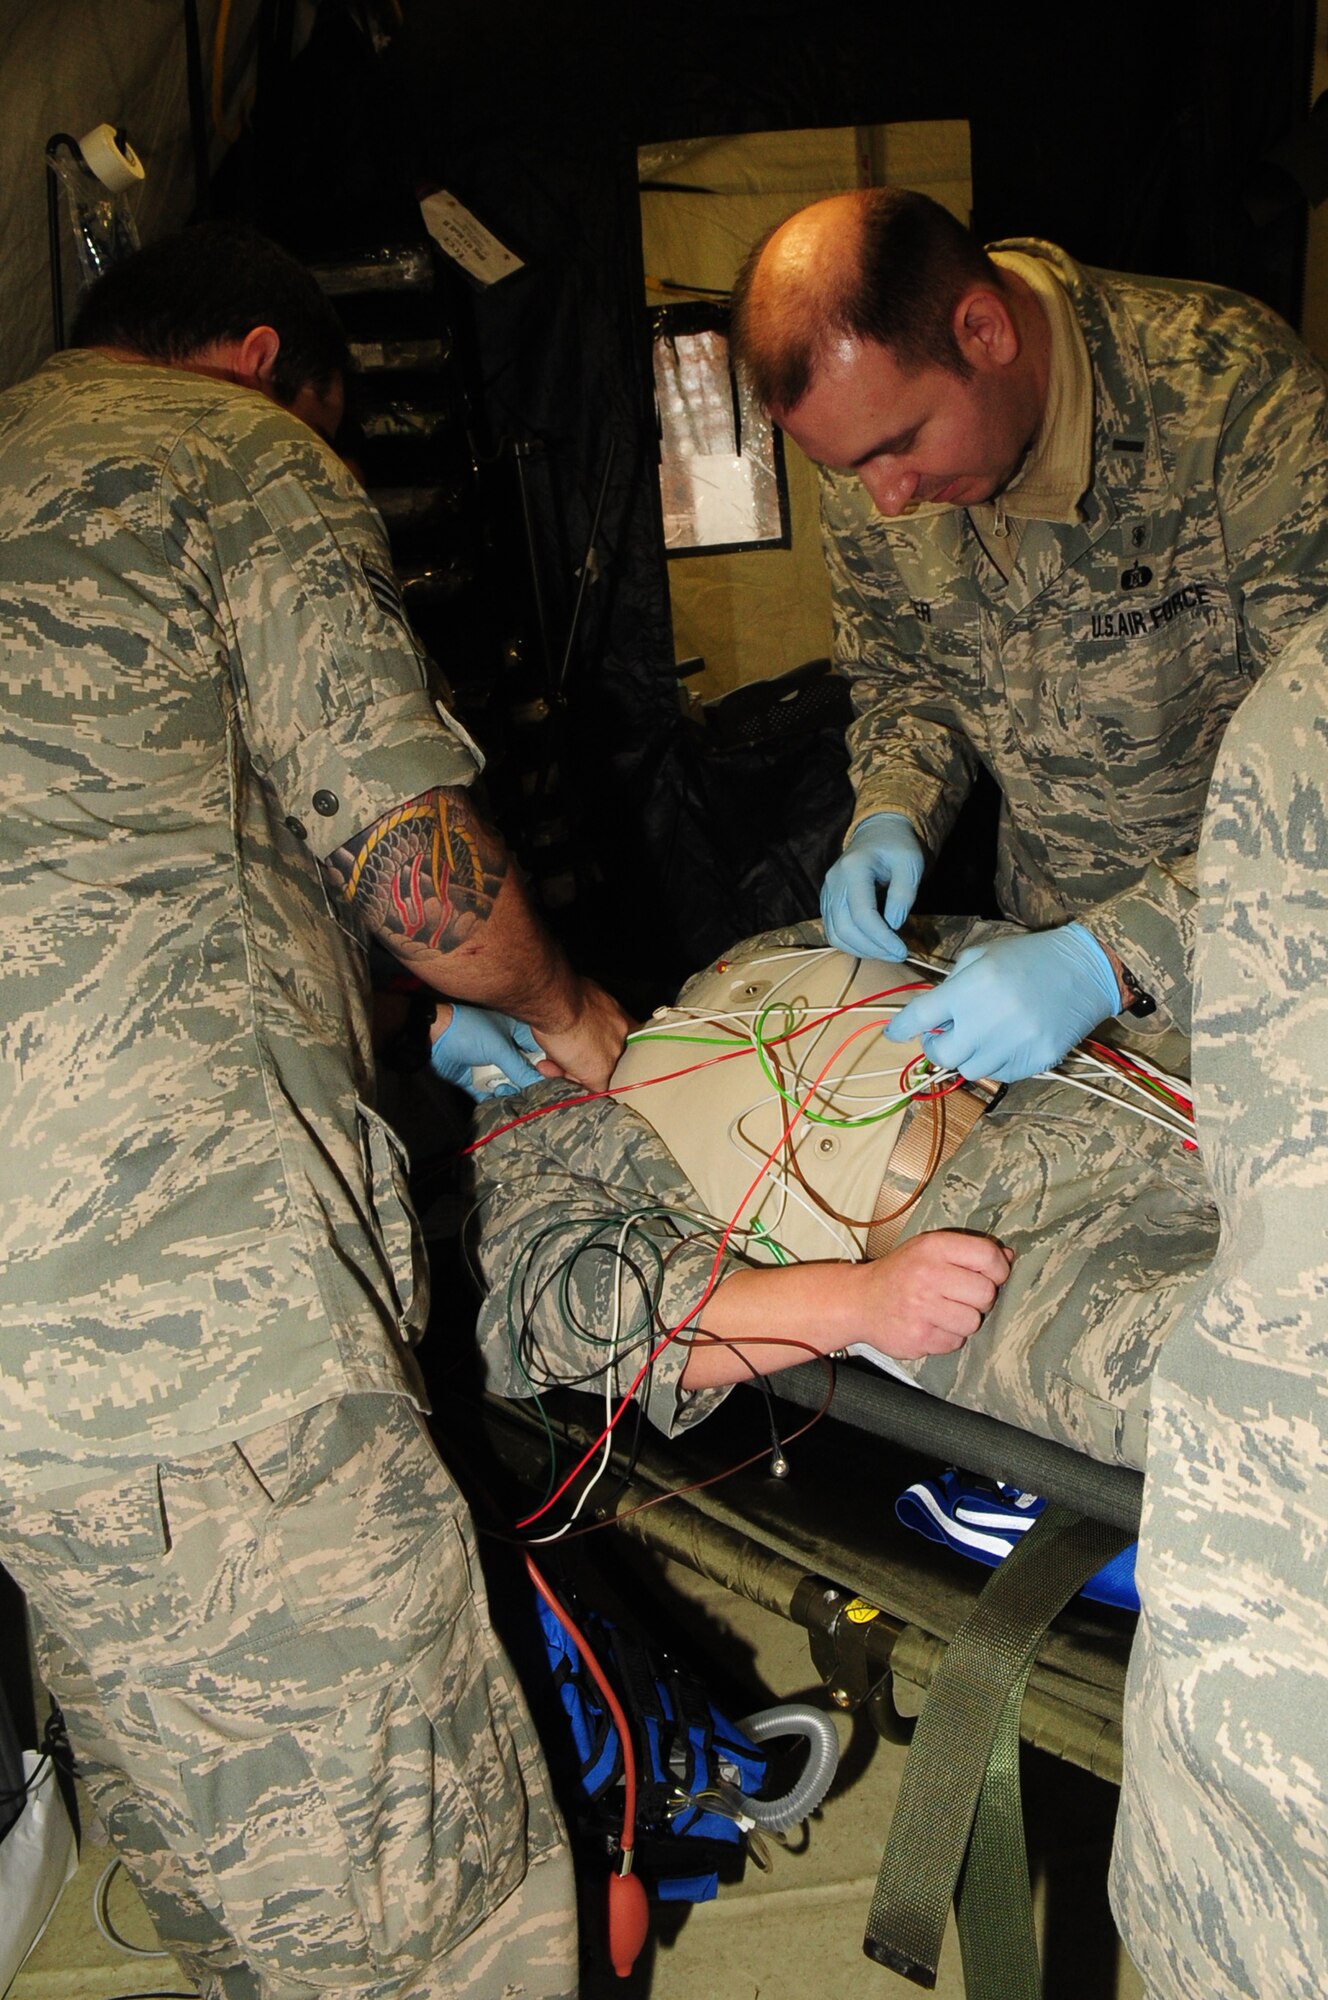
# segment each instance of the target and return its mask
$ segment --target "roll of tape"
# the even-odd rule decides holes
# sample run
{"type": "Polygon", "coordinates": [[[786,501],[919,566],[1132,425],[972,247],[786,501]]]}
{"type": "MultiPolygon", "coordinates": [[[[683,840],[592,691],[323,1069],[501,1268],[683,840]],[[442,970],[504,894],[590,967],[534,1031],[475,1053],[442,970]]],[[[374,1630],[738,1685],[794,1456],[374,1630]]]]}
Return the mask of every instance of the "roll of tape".
{"type": "Polygon", "coordinates": [[[115,128],[107,123],[102,123],[78,140],[78,145],[86,166],[110,193],[119,193],[145,180],[145,170],[127,140],[121,143],[115,128]]]}

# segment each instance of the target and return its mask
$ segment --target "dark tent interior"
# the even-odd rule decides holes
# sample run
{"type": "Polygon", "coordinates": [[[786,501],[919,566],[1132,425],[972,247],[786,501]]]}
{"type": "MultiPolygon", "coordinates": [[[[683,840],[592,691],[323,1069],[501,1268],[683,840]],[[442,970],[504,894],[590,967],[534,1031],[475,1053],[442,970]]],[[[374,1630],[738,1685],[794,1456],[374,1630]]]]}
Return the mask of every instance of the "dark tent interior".
{"type": "MultiPolygon", "coordinates": [[[[200,0],[184,0],[190,136],[177,178],[180,219],[240,218],[312,266],[337,305],[356,358],[342,448],[384,517],[408,614],[457,716],[484,753],[486,799],[571,961],[643,1018],[739,938],[811,917],[849,820],[848,688],[820,643],[762,668],[757,624],[741,672],[710,672],[677,622],[677,561],[667,541],[654,347],[687,303],[704,325],[725,326],[725,288],[650,274],[642,198],[708,200],[687,166],[698,141],[947,123],[964,130],[972,225],[979,238],[1044,237],[1092,267],[1234,286],[1302,325],[1308,220],[1328,188],[1328,118],[1311,108],[1316,36],[1314,0],[1182,0],[1148,9],[813,7],[800,0],[685,0],[650,7],[591,0],[255,0],[244,46],[248,79],[224,146],[199,34],[200,0]],[[478,277],[432,236],[421,203],[449,196],[507,257],[505,275],[478,277]]],[[[1105,1888],[1114,1771],[1095,1746],[1059,1753],[1055,1698],[1048,1701],[1046,1770],[1025,1770],[1026,1818],[1041,1815],[1034,1871],[1049,1887],[1043,1937],[1047,2000],[1135,2000],[1128,1966],[1120,1978],[1105,1888]]],[[[842,1487],[818,1534],[852,1540],[858,1508],[932,1461],[922,1446],[810,1434],[792,1500],[767,1474],[773,1403],[747,1389],[672,1466],[704,1487],[711,1462],[760,1461],[733,1503],[777,1532],[781,1509],[842,1487]]],[[[495,1488],[504,1520],[537,1452],[523,1436],[494,1445],[474,1416],[474,1365],[439,1341],[422,1355],[445,1455],[477,1502],[495,1488]]],[[[458,1241],[460,1111],[415,1141],[409,1104],[391,1103],[413,1154],[413,1188],[454,1331],[474,1290],[458,1241]]],[[[998,788],[984,772],[921,889],[920,911],[992,916],[998,788]]],[[[881,1628],[841,1636],[812,1605],[805,1618],[819,1689],[887,1736],[881,1628]]],[[[651,1554],[623,1534],[590,1543],[608,1602],[638,1616],[653,1594],[703,1644],[723,1624],[670,1598],[649,1562],[672,1554],[665,1526],[651,1554]]],[[[1072,1628],[1053,1667],[1118,1714],[1130,1629],[1111,1612],[1072,1628]]],[[[38,1726],[20,1642],[0,1649],[0,1685],[29,1740],[38,1726]]],[[[736,1952],[692,1988],[739,2000],[755,1990],[736,1952]]],[[[614,1981],[599,1953],[584,1992],[650,1994],[649,1959],[632,1982],[614,1981]]],[[[735,1703],[754,1649],[737,1640],[714,1674],[735,1703]]],[[[870,1755],[857,1738],[841,1769],[856,1784],[870,1755]]],[[[864,1960],[863,1991],[905,1990],[864,1960]]],[[[629,1448],[624,1491],[649,1456],[641,1436],[629,1448]]],[[[131,1966],[124,1993],[159,1984],[131,1966]]],[[[766,556],[743,554],[755,592],[766,556]]],[[[495,1578],[516,1558],[494,1540],[495,1578]]],[[[504,1633],[518,1659],[527,1642],[518,1624],[504,1633]]],[[[666,1942],[684,1927],[681,1913],[658,1924],[666,1942]]],[[[730,1522],[734,1572],[749,1561],[730,1522]]],[[[21,1608],[1,1573],[0,1608],[21,1608]]]]}
{"type": "MultiPolygon", "coordinates": [[[[522,258],[522,269],[486,288],[450,269],[438,306],[454,341],[466,414],[441,456],[478,486],[452,554],[469,573],[427,636],[485,753],[498,814],[569,941],[632,1005],[650,1006],[734,937],[814,912],[819,880],[847,821],[842,687],[816,673],[800,690],[755,690],[697,720],[680,703],[656,473],[658,451],[642,261],[637,148],[708,135],[960,118],[970,130],[974,226],[980,237],[1046,236],[1092,265],[1231,283],[1299,321],[1306,205],[1293,136],[1305,122],[1314,10],[1290,3],[1262,10],[1254,33],[1248,5],[1153,9],[1143,29],[1093,10],[1027,8],[1000,22],[857,7],[812,24],[805,7],[682,4],[665,9],[415,4],[377,56],[354,7],[325,6],[298,61],[280,62],[291,10],[273,6],[252,129],[209,191],[208,211],[241,214],[310,259],[423,240],[418,195],[446,187],[522,258]]],[[[928,887],[933,907],[983,910],[994,804],[978,797],[928,887]]]]}

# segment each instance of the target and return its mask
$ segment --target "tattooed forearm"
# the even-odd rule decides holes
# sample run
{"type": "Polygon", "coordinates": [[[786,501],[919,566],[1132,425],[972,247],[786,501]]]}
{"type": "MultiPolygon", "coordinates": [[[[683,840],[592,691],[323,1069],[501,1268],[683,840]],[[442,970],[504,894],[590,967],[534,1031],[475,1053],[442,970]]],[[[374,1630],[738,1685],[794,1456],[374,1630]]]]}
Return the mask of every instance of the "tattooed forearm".
{"type": "Polygon", "coordinates": [[[333,853],[324,866],[334,893],[353,905],[364,926],[393,944],[446,953],[458,947],[491,910],[510,864],[501,841],[480,817],[464,788],[435,789],[393,810],[333,853]]]}

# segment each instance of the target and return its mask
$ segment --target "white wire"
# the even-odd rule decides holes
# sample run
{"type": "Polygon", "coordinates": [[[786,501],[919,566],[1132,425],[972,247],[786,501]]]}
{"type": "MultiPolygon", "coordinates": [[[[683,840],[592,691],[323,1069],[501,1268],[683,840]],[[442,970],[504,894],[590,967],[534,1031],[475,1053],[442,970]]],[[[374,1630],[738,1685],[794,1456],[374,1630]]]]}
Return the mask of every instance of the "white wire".
{"type": "MultiPolygon", "coordinates": [[[[740,1111],[727,1127],[726,1136],[728,1143],[746,1161],[764,1159],[769,1150],[767,1145],[757,1145],[742,1130],[743,1119],[775,1101],[773,1093],[764,1098],[740,1111]]],[[[762,1217],[760,1204],[756,1207],[755,1216],[766,1230],[777,1230],[782,1224],[787,1208],[787,1194],[782,1184],[776,1180],[778,1191],[785,1196],[773,1218],[768,1222],[762,1217]]]]}
{"type": "MultiPolygon", "coordinates": [[[[768,1227],[772,1233],[783,1224],[790,1199],[807,1211],[825,1231],[838,1250],[852,1261],[857,1261],[861,1254],[859,1244],[849,1235],[841,1235],[837,1220],[828,1216],[809,1199],[789,1169],[781,1163],[784,1151],[782,1146],[779,1155],[765,1165],[764,1176],[782,1197],[778,1212],[768,1227]]],[[[752,1112],[777,1101],[773,1094],[759,1104],[750,1106],[731,1123],[728,1129],[729,1142],[746,1159],[764,1160],[769,1150],[765,1144],[755,1141],[741,1130],[742,1120],[752,1112]]]]}
{"type": "Polygon", "coordinates": [[[92,1908],[97,1929],[106,1942],[122,1952],[139,1959],[159,1959],[169,1957],[171,1953],[163,1949],[136,1946],[121,1936],[112,1923],[109,1915],[108,1900],[110,1885],[123,1863],[117,1856],[109,1862],[100,1875],[93,1891],[92,1908]]]}
{"type": "MultiPolygon", "coordinates": [[[[768,1004],[757,1008],[725,1010],[674,1007],[668,1010],[669,1019],[644,1023],[627,1037],[628,1044],[633,1044],[649,1039],[662,1039],[678,1033],[679,1017],[684,1017],[688,1025],[726,1027],[731,1025],[735,1044],[747,1043],[753,1050],[756,1043],[744,1023],[757,1020],[772,1010],[768,1004]]],[[[802,1014],[825,1013],[841,1019],[854,1014],[878,1015],[892,1017],[901,1010],[904,1003],[899,1001],[863,1001],[849,1003],[835,1002],[822,1004],[801,1003],[802,1014]]],[[[799,1003],[784,1001],[775,1003],[775,1007],[797,1011],[799,1003]]]]}
{"type": "Polygon", "coordinates": [[[1058,1082],[1095,1096],[1140,1118],[1159,1126],[1166,1131],[1187,1140],[1194,1138],[1194,1128],[1164,1117],[1140,1105],[1121,1099],[1113,1093],[1083,1079],[1074,1077],[1058,1070],[1039,1072],[1039,1079],[1058,1082]]]}
{"type": "MultiPolygon", "coordinates": [[[[1149,1059],[1130,1050],[1128,1053],[1129,1059],[1135,1066],[1145,1071],[1155,1079],[1172,1087],[1177,1087],[1186,1081],[1160,1068],[1149,1059]]],[[[1091,1054],[1081,1045],[1077,1045],[1074,1053],[1091,1054]]],[[[1092,1060],[1100,1060],[1094,1056],[1092,1060]]]]}
{"type": "Polygon", "coordinates": [[[608,1470],[615,1438],[613,1419],[614,1408],[620,1394],[617,1377],[619,1349],[622,1327],[623,1284],[625,1273],[625,1247],[628,1236],[636,1224],[637,1217],[630,1215],[624,1219],[615,1248],[614,1303],[613,1320],[609,1340],[609,1354],[603,1370],[605,1416],[605,1433],[599,1463],[580,1494],[567,1520],[554,1533],[532,1539],[542,1544],[555,1542],[567,1534],[578,1519],[591,1494],[608,1470]]]}
{"type": "Polygon", "coordinates": [[[852,1262],[860,1261],[862,1253],[861,1246],[845,1229],[841,1236],[838,1220],[829,1216],[813,1202],[788,1171],[781,1172],[772,1164],[766,1168],[766,1178],[775,1182],[784,1197],[786,1207],[790,1200],[808,1213],[830,1238],[842,1255],[852,1262]]]}
{"type": "MultiPolygon", "coordinates": [[[[839,1219],[828,1216],[806,1193],[785,1161],[785,1150],[782,1145],[779,1152],[765,1167],[765,1179],[773,1184],[784,1198],[773,1224],[776,1228],[782,1223],[789,1199],[806,1210],[853,1262],[860,1259],[863,1247],[839,1219]]],[[[730,1144],[750,1158],[761,1160],[770,1149],[742,1131],[742,1119],[777,1102],[776,1092],[746,1107],[729,1125],[727,1135],[730,1144]]],[[[958,1073],[933,1070],[902,1093],[896,1089],[889,1101],[890,1108],[900,1107],[953,1081],[958,1073]]],[[[897,1078],[899,1072],[893,1069],[889,1074],[897,1078]]]]}
{"type": "MultiPolygon", "coordinates": [[[[1146,1084],[1119,1067],[1102,1059],[1081,1046],[1075,1046],[1064,1059],[1065,1063],[1074,1062],[1091,1068],[1094,1073],[1103,1076],[1136,1093],[1150,1103],[1157,1103],[1156,1095],[1147,1088],[1146,1084]]],[[[1162,1085],[1174,1091],[1179,1089],[1188,1099],[1188,1092],[1182,1081],[1150,1066],[1150,1074],[1162,1085]]],[[[1190,1114],[1174,1106],[1180,1116],[1188,1118],[1190,1114]]]]}
{"type": "Polygon", "coordinates": [[[805,963],[814,958],[837,955],[836,947],[826,946],[805,946],[783,948],[777,951],[739,960],[723,960],[724,969],[742,973],[753,967],[779,962],[790,957],[796,958],[805,963]]]}
{"type": "MultiPolygon", "coordinates": [[[[1086,1067],[1120,1087],[1135,1093],[1156,1111],[1159,1100],[1143,1083],[1115,1065],[1103,1060],[1081,1045],[1076,1045],[1069,1053],[1058,1070],[1044,1073],[1068,1080],[1074,1079],[1064,1066],[1072,1062],[1086,1067]]],[[[1164,1086],[1188,1096],[1181,1080],[1147,1064],[1149,1073],[1164,1086]]],[[[1188,1137],[1196,1132],[1192,1112],[1177,1105],[1166,1105],[1166,1109],[1185,1125],[1188,1137]]],[[[1127,1111],[1137,1111],[1139,1107],[1127,1099],[1121,1099],[1111,1093],[1111,1100],[1127,1111]]]]}

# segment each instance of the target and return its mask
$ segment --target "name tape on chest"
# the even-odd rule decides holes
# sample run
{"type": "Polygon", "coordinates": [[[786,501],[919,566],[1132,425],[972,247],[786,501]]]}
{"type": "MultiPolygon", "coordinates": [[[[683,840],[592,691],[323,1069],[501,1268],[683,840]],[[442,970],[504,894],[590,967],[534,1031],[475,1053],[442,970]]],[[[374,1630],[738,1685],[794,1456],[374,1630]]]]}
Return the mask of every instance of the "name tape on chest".
{"type": "MultiPolygon", "coordinates": [[[[1202,581],[1178,587],[1151,604],[1124,597],[1117,605],[1091,613],[1091,637],[1095,640],[1130,640],[1148,635],[1181,620],[1199,619],[1206,623],[1216,622],[1219,594],[1213,585],[1202,581]]],[[[1123,592],[1137,591],[1151,581],[1151,573],[1142,564],[1123,571],[1121,578],[1123,592]]]]}

